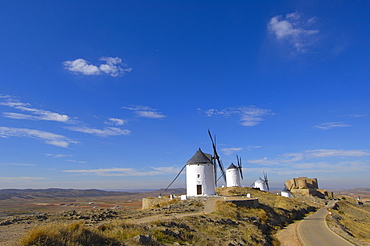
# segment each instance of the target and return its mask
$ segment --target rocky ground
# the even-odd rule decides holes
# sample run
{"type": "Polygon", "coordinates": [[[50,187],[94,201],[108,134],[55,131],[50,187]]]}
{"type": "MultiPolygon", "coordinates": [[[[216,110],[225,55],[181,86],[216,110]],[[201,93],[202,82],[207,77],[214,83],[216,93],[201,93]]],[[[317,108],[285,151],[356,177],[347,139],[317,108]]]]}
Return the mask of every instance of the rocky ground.
{"type": "MultiPolygon", "coordinates": [[[[116,230],[118,224],[137,225],[137,233],[132,235],[125,245],[205,245],[278,245],[287,246],[300,245],[295,231],[298,222],[292,223],[312,210],[314,204],[319,207],[325,202],[311,198],[304,201],[303,198],[291,199],[279,197],[269,193],[252,190],[246,190],[254,197],[259,198],[261,205],[256,209],[244,209],[229,205],[220,205],[217,201],[225,198],[204,199],[181,201],[147,210],[126,210],[119,207],[113,208],[104,208],[86,211],[71,210],[53,213],[52,212],[27,215],[10,216],[4,219],[0,219],[0,245],[8,246],[19,245],[19,239],[25,235],[30,229],[43,225],[50,225],[54,226],[72,224],[76,222],[81,222],[85,228],[104,230],[116,230]]],[[[245,190],[233,190],[234,194],[244,195],[245,190]]]]}
{"type": "Polygon", "coordinates": [[[22,215],[10,216],[1,220],[0,221],[0,245],[7,246],[17,245],[20,238],[26,234],[29,229],[42,225],[58,222],[60,223],[77,222],[82,222],[86,225],[96,227],[102,224],[110,223],[118,220],[127,222],[128,223],[144,223],[164,218],[172,219],[171,215],[181,214],[183,216],[192,215],[204,210],[204,206],[193,206],[192,202],[187,202],[180,205],[171,205],[167,207],[153,209],[145,211],[137,210],[123,210],[119,208],[113,209],[101,209],[86,211],[78,211],[73,210],[56,213],[42,213],[31,215],[22,215]]]}

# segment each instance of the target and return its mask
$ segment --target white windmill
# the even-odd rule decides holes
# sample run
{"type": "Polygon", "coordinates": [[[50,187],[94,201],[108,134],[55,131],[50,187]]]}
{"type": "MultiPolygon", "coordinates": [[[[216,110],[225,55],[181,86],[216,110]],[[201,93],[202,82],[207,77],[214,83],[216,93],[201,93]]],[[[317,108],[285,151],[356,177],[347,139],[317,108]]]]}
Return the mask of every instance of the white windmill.
{"type": "Polygon", "coordinates": [[[214,151],[213,155],[205,153],[199,148],[198,150],[192,158],[188,160],[186,164],[180,171],[174,179],[160,194],[164,193],[174,182],[186,167],[186,180],[187,196],[204,196],[215,195],[215,188],[217,185],[217,166],[219,167],[221,174],[219,179],[223,177],[226,183],[226,177],[222,163],[216,149],[216,145],[209,130],[208,131],[212,144],[213,150],[214,151]]]}
{"type": "Polygon", "coordinates": [[[290,191],[286,186],[285,184],[284,187],[284,188],[281,192],[281,196],[289,198],[291,197],[291,192],[290,191]]]}
{"type": "Polygon", "coordinates": [[[238,155],[236,155],[238,163],[238,166],[235,166],[232,162],[231,164],[226,170],[226,186],[229,187],[241,186],[240,183],[240,179],[243,179],[242,169],[242,165],[241,158],[238,157],[238,155]]]}
{"type": "Polygon", "coordinates": [[[212,155],[203,153],[200,148],[191,159],[187,161],[186,166],[186,180],[187,196],[200,196],[215,195],[215,184],[214,165],[211,160],[212,160],[212,155]]]}
{"type": "Polygon", "coordinates": [[[269,190],[269,186],[267,176],[268,175],[264,173],[264,179],[260,178],[257,179],[252,186],[254,187],[252,188],[257,188],[261,190],[262,191],[267,191],[269,190]]]}

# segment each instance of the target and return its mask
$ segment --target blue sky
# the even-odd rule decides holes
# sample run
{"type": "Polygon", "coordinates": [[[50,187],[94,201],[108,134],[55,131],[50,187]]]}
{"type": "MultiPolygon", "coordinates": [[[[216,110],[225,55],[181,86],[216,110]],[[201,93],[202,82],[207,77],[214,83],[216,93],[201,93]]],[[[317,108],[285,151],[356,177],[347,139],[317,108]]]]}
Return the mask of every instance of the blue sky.
{"type": "MultiPolygon", "coordinates": [[[[225,167],[236,161],[236,153],[243,159],[244,185],[249,186],[266,171],[272,187],[282,188],[285,180],[300,176],[318,178],[320,188],[345,188],[370,187],[369,109],[370,33],[370,1],[104,1],[91,1],[2,1],[0,11],[0,68],[0,188],[71,188],[134,189],[166,187],[199,147],[205,152],[212,153],[208,129],[216,136],[219,153],[225,167]]],[[[185,187],[185,173],[174,183],[174,187],[185,187]]]]}

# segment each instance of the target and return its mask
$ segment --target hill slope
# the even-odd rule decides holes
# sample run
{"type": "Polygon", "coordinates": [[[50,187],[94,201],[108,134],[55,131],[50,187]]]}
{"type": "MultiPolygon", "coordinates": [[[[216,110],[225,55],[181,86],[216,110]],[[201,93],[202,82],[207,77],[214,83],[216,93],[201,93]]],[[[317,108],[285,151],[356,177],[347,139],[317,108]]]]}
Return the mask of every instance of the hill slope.
{"type": "Polygon", "coordinates": [[[201,213],[204,209],[204,198],[192,200],[181,201],[176,199],[162,207],[145,211],[100,210],[96,212],[88,211],[81,213],[73,213],[56,216],[47,214],[43,219],[44,226],[32,230],[23,238],[22,245],[61,245],[66,242],[70,245],[89,245],[93,244],[108,245],[203,245],[279,245],[273,234],[277,230],[315,210],[315,208],[300,200],[286,198],[269,193],[245,188],[224,191],[242,195],[247,192],[260,200],[260,206],[256,208],[239,207],[233,203],[218,201],[214,213],[209,214],[201,213]],[[156,215],[162,214],[165,219],[149,220],[145,223],[136,224],[135,219],[156,215]],[[189,215],[172,219],[171,215],[180,213],[189,215]],[[86,235],[89,235],[88,239],[97,241],[87,241],[86,235]],[[58,225],[53,224],[52,221],[58,221],[58,225]],[[195,215],[196,210],[201,212],[195,215]]]}

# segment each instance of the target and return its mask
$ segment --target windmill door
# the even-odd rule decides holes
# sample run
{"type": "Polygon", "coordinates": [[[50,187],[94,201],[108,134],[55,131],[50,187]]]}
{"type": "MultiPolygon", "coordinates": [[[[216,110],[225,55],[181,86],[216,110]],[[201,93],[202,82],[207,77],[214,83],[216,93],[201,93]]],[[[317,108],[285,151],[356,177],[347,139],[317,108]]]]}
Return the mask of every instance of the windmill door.
{"type": "Polygon", "coordinates": [[[202,185],[197,185],[197,195],[202,195],[202,185]]]}

